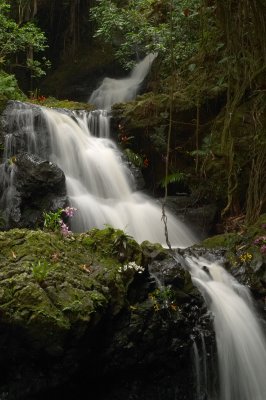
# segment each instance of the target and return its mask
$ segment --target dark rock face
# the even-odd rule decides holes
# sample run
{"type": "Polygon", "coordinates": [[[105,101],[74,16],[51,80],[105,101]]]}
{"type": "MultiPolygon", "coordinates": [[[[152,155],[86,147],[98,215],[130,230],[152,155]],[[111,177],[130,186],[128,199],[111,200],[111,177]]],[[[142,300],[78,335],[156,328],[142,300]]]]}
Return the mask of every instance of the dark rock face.
{"type": "Polygon", "coordinates": [[[106,235],[99,235],[100,240],[89,234],[76,235],[70,240],[63,239],[60,235],[17,229],[9,232],[0,232],[1,255],[0,260],[0,367],[3,372],[0,378],[0,397],[8,400],[59,399],[83,398],[84,392],[89,391],[91,397],[103,400],[125,399],[150,400],[158,399],[169,400],[176,398],[186,400],[194,400],[195,386],[192,346],[195,341],[200,342],[200,333],[204,334],[207,347],[212,346],[214,340],[210,320],[200,295],[191,283],[190,276],[163,249],[146,244],[140,247],[130,238],[126,247],[131,255],[126,262],[133,261],[144,268],[144,272],[140,274],[134,270],[120,271],[124,264],[111,257],[104,259],[109,250],[116,254],[116,244],[110,247],[110,243],[116,236],[115,231],[106,229],[106,235]],[[36,268],[39,260],[48,264],[47,270],[43,272],[36,268]],[[164,278],[164,286],[158,287],[161,274],[164,278]]]}
{"type": "Polygon", "coordinates": [[[166,204],[169,210],[179,218],[183,222],[193,230],[200,240],[202,240],[208,236],[213,233],[217,216],[218,210],[217,206],[214,204],[208,204],[200,206],[195,206],[196,201],[192,197],[188,196],[172,196],[167,198],[166,204]]]}
{"type": "Polygon", "coordinates": [[[105,334],[108,338],[106,347],[100,355],[100,364],[107,381],[107,390],[101,394],[100,399],[107,400],[117,399],[121,400],[125,398],[141,400],[163,399],[168,400],[175,398],[186,400],[191,400],[195,398],[195,382],[192,347],[194,341],[200,341],[200,331],[204,336],[209,349],[214,345],[214,338],[210,320],[200,295],[191,283],[190,275],[183,268],[170,258],[159,260],[156,259],[149,264],[149,274],[144,281],[143,276],[129,287],[128,298],[130,302],[130,310],[122,313],[109,325],[105,334]],[[157,287],[160,281],[161,287],[157,287]]]}
{"type": "Polygon", "coordinates": [[[42,220],[42,215],[44,211],[54,211],[65,206],[67,202],[65,180],[65,176],[61,169],[54,164],[48,161],[50,142],[46,124],[40,107],[15,101],[9,101],[6,108],[1,116],[0,142],[4,143],[5,147],[0,168],[0,229],[5,230],[17,227],[38,227],[42,220]],[[31,137],[34,130],[34,138],[31,137]]]}
{"type": "Polygon", "coordinates": [[[6,178],[2,180],[2,186],[0,190],[1,199],[0,204],[3,211],[2,214],[5,221],[1,229],[9,229],[13,227],[35,227],[42,222],[42,215],[44,211],[50,210],[54,211],[65,206],[67,202],[66,194],[65,177],[61,169],[51,162],[42,159],[38,156],[26,153],[21,153],[13,157],[11,166],[7,162],[1,166],[1,171],[6,178]]]}

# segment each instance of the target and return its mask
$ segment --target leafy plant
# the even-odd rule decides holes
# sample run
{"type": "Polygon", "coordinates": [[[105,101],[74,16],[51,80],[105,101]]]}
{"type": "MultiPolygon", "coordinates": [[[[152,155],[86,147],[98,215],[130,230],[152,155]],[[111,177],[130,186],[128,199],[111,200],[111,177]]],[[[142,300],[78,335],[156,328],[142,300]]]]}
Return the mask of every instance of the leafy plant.
{"type": "Polygon", "coordinates": [[[15,76],[7,73],[2,70],[0,70],[0,92],[2,96],[4,96],[9,99],[10,98],[19,100],[23,100],[25,97],[18,87],[18,84],[16,79],[15,76]]]}
{"type": "Polygon", "coordinates": [[[124,152],[126,155],[129,161],[134,165],[139,168],[142,168],[144,165],[144,160],[143,156],[132,151],[132,150],[128,148],[124,150],[124,152]]]}
{"type": "Polygon", "coordinates": [[[44,218],[44,228],[48,229],[47,230],[55,232],[55,231],[59,231],[60,229],[62,218],[62,209],[59,209],[55,212],[46,212],[43,214],[44,218]]]}
{"type": "MultiPolygon", "coordinates": [[[[150,138],[155,149],[156,150],[161,153],[164,152],[166,152],[167,146],[167,138],[166,131],[167,125],[161,125],[159,126],[154,128],[154,132],[150,134],[150,138]]],[[[161,113],[161,117],[163,118],[164,117],[169,118],[169,117],[168,113],[161,113]]]]}
{"type": "Polygon", "coordinates": [[[164,188],[169,184],[172,183],[184,183],[186,180],[188,176],[186,173],[179,171],[177,171],[168,175],[160,181],[160,186],[164,188]]]}
{"type": "Polygon", "coordinates": [[[55,232],[60,231],[64,237],[72,233],[71,232],[68,227],[64,222],[62,218],[63,218],[64,214],[67,217],[73,217],[74,213],[77,209],[72,207],[67,207],[63,209],[59,209],[55,212],[46,212],[43,214],[44,218],[44,226],[47,230],[55,232]]]}
{"type": "Polygon", "coordinates": [[[165,309],[172,311],[176,311],[178,308],[175,302],[175,295],[172,289],[168,286],[162,286],[164,287],[157,288],[154,292],[150,293],[149,297],[153,304],[154,309],[155,311],[159,311],[165,309]]]}
{"type": "Polygon", "coordinates": [[[98,0],[95,6],[91,8],[91,18],[97,22],[98,27],[95,33],[95,37],[100,37],[105,41],[113,44],[116,49],[116,56],[123,65],[129,68],[132,68],[132,57],[136,55],[141,55],[153,52],[163,55],[163,63],[165,67],[169,66],[170,55],[169,52],[169,43],[172,42],[174,46],[174,61],[177,64],[191,56],[195,51],[199,42],[199,26],[200,22],[199,11],[200,0],[173,0],[171,5],[169,1],[147,0],[130,0],[123,3],[109,0],[98,0]]]}
{"type": "Polygon", "coordinates": [[[29,69],[35,76],[40,76],[45,73],[43,68],[48,66],[46,58],[41,61],[35,61],[34,53],[43,52],[47,46],[46,43],[46,38],[43,32],[32,22],[20,23],[19,25],[11,16],[11,6],[7,0],[0,0],[0,66],[17,66],[29,69]]]}
{"type": "Polygon", "coordinates": [[[31,264],[32,268],[32,273],[36,281],[40,283],[44,281],[51,267],[51,265],[48,261],[44,260],[38,260],[38,261],[31,264]]]}

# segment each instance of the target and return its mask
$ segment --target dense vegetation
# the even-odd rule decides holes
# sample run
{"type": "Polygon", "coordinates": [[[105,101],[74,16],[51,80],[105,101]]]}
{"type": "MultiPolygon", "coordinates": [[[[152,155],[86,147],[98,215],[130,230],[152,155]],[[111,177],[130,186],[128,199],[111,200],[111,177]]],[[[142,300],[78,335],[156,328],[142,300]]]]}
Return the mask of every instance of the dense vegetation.
{"type": "MultiPolygon", "coordinates": [[[[46,45],[46,41],[44,33],[31,21],[25,21],[21,20],[17,22],[12,18],[11,11],[11,3],[4,0],[0,0],[0,5],[0,67],[0,85],[1,95],[16,97],[20,97],[20,94],[18,90],[15,77],[12,72],[17,70],[19,68],[27,69],[32,77],[41,76],[45,74],[44,69],[47,65],[47,61],[45,57],[42,57],[41,61],[35,58],[35,53],[44,52],[46,45]]],[[[17,6],[21,6],[20,1],[17,6]]]]}

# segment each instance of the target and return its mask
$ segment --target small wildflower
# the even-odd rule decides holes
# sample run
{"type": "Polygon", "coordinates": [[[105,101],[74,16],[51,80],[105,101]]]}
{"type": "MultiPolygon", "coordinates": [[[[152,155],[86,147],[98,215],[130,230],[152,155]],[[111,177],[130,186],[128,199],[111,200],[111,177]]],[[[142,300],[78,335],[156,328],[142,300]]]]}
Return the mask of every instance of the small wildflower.
{"type": "Polygon", "coordinates": [[[259,251],[260,249],[261,254],[266,254],[266,236],[261,236],[257,238],[256,238],[253,243],[257,246],[261,247],[260,248],[259,251]]]}
{"type": "Polygon", "coordinates": [[[63,236],[67,236],[72,233],[69,229],[67,225],[64,223],[62,223],[61,226],[61,234],[62,232],[63,236]]]}
{"type": "Polygon", "coordinates": [[[266,255],[266,243],[265,245],[263,245],[260,247],[260,251],[261,253],[266,255]]]}
{"type": "Polygon", "coordinates": [[[239,257],[240,261],[244,263],[250,262],[251,261],[253,257],[252,254],[248,253],[243,253],[245,254],[241,254],[239,257]]]}
{"type": "Polygon", "coordinates": [[[77,209],[73,207],[66,207],[66,208],[62,210],[68,217],[73,217],[75,212],[76,210],[77,212],[77,209]]]}
{"type": "Polygon", "coordinates": [[[149,161],[147,157],[146,157],[143,162],[144,169],[145,167],[146,169],[149,165],[149,161]]]}
{"type": "Polygon", "coordinates": [[[266,244],[266,236],[261,236],[257,238],[256,238],[253,243],[256,245],[265,244],[266,244]]]}
{"type": "Polygon", "coordinates": [[[128,270],[134,270],[138,273],[143,273],[145,270],[145,268],[141,266],[137,265],[133,260],[133,262],[129,262],[129,263],[124,265],[118,269],[118,272],[123,273],[121,272],[126,272],[128,270]]]}

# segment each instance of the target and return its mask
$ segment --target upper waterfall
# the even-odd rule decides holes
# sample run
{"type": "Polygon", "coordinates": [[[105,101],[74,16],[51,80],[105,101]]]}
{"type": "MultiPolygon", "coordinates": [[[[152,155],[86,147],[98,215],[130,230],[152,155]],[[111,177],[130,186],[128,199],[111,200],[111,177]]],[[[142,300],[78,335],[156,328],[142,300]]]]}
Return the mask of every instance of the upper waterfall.
{"type": "MultiPolygon", "coordinates": [[[[105,112],[95,111],[89,114],[85,112],[61,112],[43,107],[37,107],[17,102],[10,116],[10,129],[17,132],[14,136],[11,132],[7,137],[5,156],[6,161],[16,154],[22,151],[37,155],[43,159],[51,161],[63,170],[66,178],[67,193],[70,205],[78,209],[71,223],[71,230],[78,232],[82,232],[94,227],[103,228],[107,224],[124,230],[139,242],[147,240],[165,245],[164,226],[162,219],[161,205],[156,201],[140,192],[135,191],[135,185],[133,176],[123,160],[122,155],[115,143],[109,137],[109,117],[105,112]],[[38,118],[36,118],[38,108],[38,118]]],[[[171,243],[173,247],[187,247],[195,243],[196,239],[186,226],[168,212],[168,230],[171,243]]],[[[7,185],[12,193],[12,183],[10,175],[10,184],[7,185]]]]}
{"type": "Polygon", "coordinates": [[[157,56],[154,52],[153,54],[149,54],[140,62],[134,67],[129,77],[122,79],[113,79],[108,77],[104,78],[101,85],[95,90],[94,90],[89,99],[89,102],[93,104],[100,109],[110,109],[113,104],[121,102],[128,101],[134,99],[139,89],[141,84],[147,75],[151,67],[152,63],[157,56]]]}

